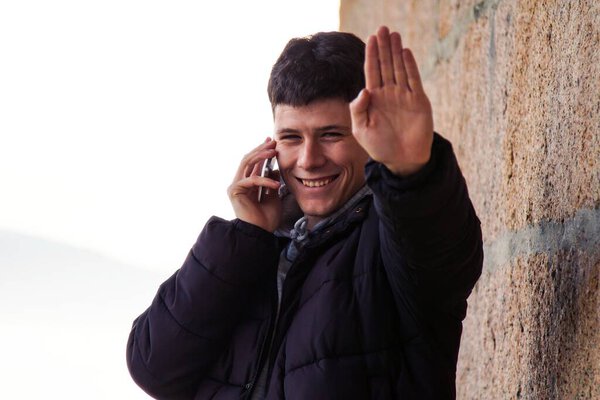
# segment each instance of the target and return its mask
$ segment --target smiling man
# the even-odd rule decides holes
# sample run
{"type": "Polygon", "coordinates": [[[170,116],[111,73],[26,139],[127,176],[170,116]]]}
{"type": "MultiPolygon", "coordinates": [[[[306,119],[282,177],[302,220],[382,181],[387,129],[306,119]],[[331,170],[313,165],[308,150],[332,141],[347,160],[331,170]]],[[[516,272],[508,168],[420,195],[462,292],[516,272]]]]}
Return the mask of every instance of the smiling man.
{"type": "Polygon", "coordinates": [[[311,229],[319,220],[331,214],[338,209],[365,184],[364,167],[368,159],[368,154],[353,137],[351,120],[348,104],[345,100],[337,99],[316,100],[305,106],[277,105],[275,109],[275,136],[277,144],[278,161],[282,177],[308,220],[307,228],[311,229]]]}
{"type": "Polygon", "coordinates": [[[481,230],[450,143],[433,131],[432,111],[411,52],[402,47],[400,35],[382,26],[365,44],[351,33],[328,32],[291,40],[273,67],[268,90],[274,117],[274,136],[249,152],[241,162],[228,193],[237,218],[229,222],[214,216],[206,225],[181,268],[161,286],[151,306],[134,322],[127,349],[128,366],[135,381],[151,395],[161,399],[446,399],[455,398],[455,371],[467,298],[481,272],[482,254],[481,230]],[[266,159],[277,157],[279,171],[275,176],[261,177],[259,172],[266,159]],[[260,202],[257,195],[260,186],[268,191],[260,202]]]}

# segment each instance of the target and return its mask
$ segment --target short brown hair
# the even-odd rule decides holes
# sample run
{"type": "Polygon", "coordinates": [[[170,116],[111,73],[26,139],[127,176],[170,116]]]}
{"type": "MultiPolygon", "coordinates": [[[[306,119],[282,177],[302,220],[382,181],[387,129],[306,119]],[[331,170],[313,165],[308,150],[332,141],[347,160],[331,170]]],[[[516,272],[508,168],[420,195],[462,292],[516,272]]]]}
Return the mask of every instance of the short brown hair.
{"type": "Polygon", "coordinates": [[[292,39],[288,42],[272,69],[268,85],[268,93],[272,108],[280,104],[295,106],[306,105],[315,100],[334,98],[340,98],[349,102],[353,100],[365,85],[365,80],[363,67],[365,54],[365,43],[359,38],[351,33],[337,32],[321,32],[310,36],[292,39]]]}

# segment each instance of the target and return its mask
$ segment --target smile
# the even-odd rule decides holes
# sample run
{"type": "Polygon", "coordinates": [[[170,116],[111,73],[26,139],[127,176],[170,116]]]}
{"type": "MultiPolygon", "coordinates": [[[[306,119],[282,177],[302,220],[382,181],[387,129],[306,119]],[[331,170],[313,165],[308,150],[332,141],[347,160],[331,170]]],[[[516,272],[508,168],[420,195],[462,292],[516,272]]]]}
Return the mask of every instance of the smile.
{"type": "Polygon", "coordinates": [[[296,178],[306,187],[322,187],[327,185],[333,181],[339,176],[337,175],[333,176],[327,177],[324,178],[314,179],[306,179],[296,178]]]}

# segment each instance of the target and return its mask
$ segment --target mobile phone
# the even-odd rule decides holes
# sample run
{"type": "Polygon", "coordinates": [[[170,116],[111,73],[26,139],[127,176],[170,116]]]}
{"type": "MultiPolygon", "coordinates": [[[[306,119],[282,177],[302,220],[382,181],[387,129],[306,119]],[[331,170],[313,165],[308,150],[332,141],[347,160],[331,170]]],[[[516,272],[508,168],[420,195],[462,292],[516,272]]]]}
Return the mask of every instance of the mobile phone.
{"type": "MultiPolygon", "coordinates": [[[[266,177],[270,178],[274,167],[274,157],[270,158],[268,158],[264,163],[261,172],[260,176],[262,177],[266,177]]],[[[268,189],[262,186],[259,186],[258,191],[258,202],[260,203],[263,199],[268,189]]]]}

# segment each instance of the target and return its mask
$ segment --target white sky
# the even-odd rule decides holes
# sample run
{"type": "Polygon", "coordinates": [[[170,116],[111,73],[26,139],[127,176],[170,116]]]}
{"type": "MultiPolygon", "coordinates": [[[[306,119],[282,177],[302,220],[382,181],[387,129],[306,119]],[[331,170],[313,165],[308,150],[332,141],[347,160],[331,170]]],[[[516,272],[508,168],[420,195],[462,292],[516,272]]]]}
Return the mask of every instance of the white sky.
{"type": "Polygon", "coordinates": [[[225,192],[241,157],[271,134],[272,124],[266,88],[270,68],[289,38],[322,31],[338,29],[339,3],[333,0],[200,2],[196,1],[32,1],[22,0],[0,2],[0,228],[43,237],[89,249],[139,267],[170,271],[178,268],[208,217],[214,214],[232,219],[233,215],[225,192]]]}

